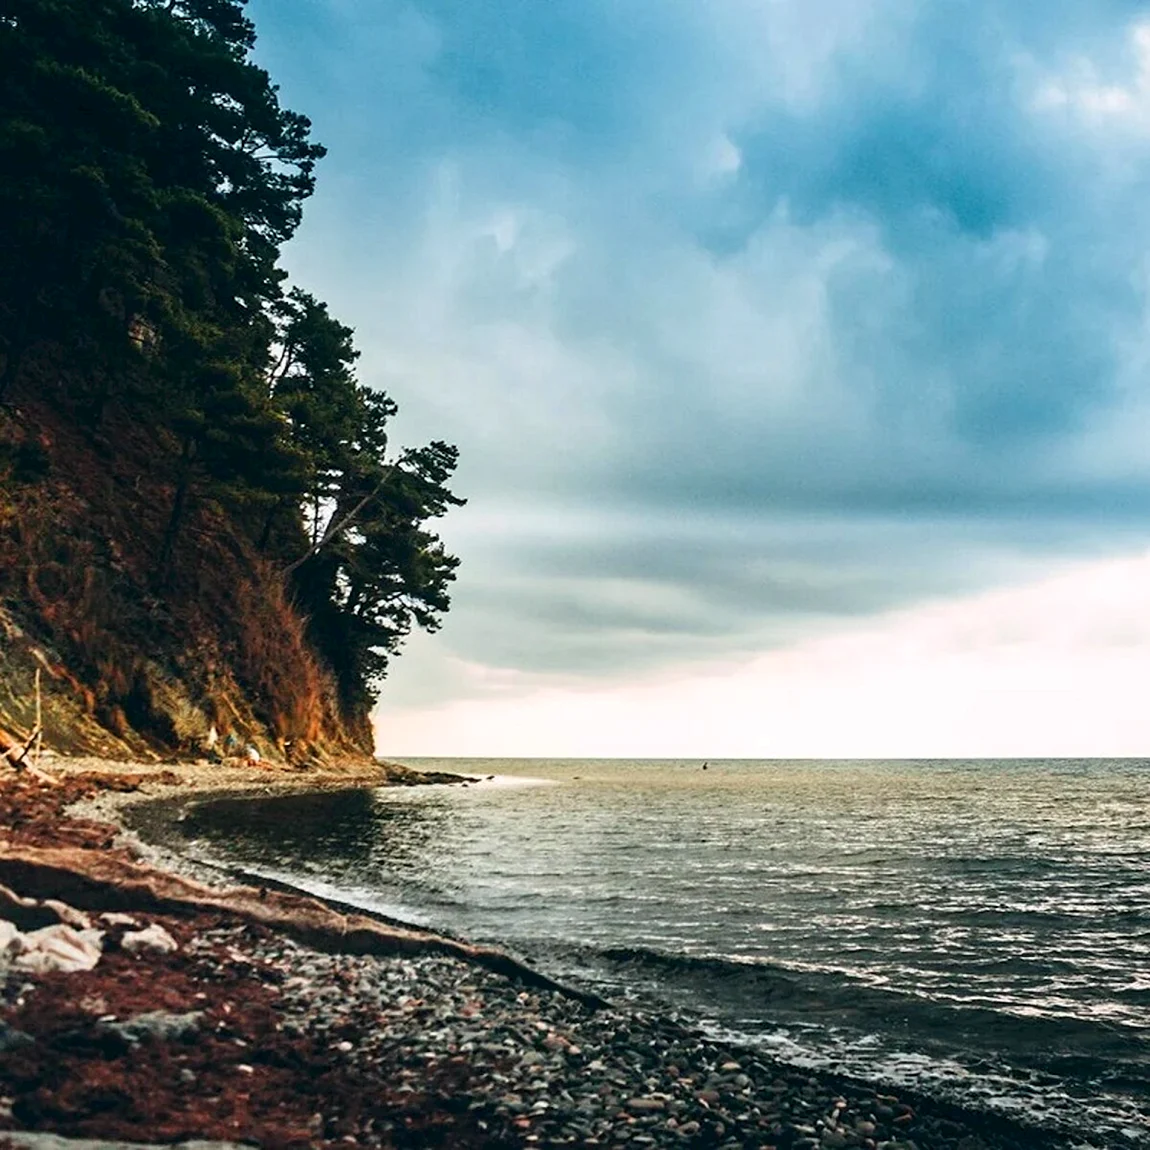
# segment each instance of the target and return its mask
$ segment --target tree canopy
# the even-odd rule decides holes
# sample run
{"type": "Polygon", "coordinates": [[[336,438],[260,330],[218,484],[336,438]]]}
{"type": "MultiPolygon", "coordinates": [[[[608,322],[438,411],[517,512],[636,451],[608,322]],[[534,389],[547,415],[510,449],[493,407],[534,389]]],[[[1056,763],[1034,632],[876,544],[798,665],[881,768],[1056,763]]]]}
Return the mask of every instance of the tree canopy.
{"type": "Polygon", "coordinates": [[[170,498],[155,559],[158,584],[172,566],[191,503],[216,502],[282,574],[308,621],[313,643],[336,677],[344,706],[362,711],[411,626],[437,628],[457,564],[426,525],[460,502],[446,487],[457,461],[454,448],[439,442],[389,455],[388,424],[396,409],[390,398],[356,379],[353,332],[303,289],[286,290],[279,249],[297,228],[323,148],[311,140],[308,119],[281,106],[271,78],[250,59],[255,33],[240,0],[0,0],[0,401],[46,379],[28,367],[51,354],[74,368],[61,376],[49,398],[97,430],[112,408],[152,430],[170,498]]]}

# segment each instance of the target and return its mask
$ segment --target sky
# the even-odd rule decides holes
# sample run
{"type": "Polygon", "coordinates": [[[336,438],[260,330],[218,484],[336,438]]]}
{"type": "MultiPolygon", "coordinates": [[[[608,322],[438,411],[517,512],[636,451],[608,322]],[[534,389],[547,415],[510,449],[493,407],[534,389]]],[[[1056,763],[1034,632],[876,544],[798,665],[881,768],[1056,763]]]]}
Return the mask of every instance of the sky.
{"type": "Polygon", "coordinates": [[[461,448],[455,490],[469,501],[441,523],[442,538],[463,564],[441,632],[413,638],[387,679],[374,720],[381,754],[728,757],[1150,754],[1150,708],[1142,705],[1150,643],[1150,3],[1053,0],[707,0],[250,0],[259,59],[329,150],[300,232],[285,254],[292,275],[356,329],[361,378],[397,400],[396,446],[443,438],[461,448]]]}

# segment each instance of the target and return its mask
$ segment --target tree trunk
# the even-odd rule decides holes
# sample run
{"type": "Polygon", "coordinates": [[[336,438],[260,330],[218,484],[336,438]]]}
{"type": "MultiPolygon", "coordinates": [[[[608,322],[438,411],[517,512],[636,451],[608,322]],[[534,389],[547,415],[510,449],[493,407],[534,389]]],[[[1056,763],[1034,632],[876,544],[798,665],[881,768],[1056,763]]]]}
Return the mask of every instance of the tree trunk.
{"type": "Polygon", "coordinates": [[[270,541],[271,533],[275,520],[284,506],[284,502],[282,498],[275,501],[266,515],[258,545],[258,549],[262,552],[266,551],[270,541]]]}
{"type": "Polygon", "coordinates": [[[172,504],[160,552],[158,567],[162,580],[166,581],[171,572],[171,564],[178,535],[187,504],[191,485],[195,447],[195,440],[189,436],[185,441],[181,457],[180,469],[172,504]]]}
{"type": "Polygon", "coordinates": [[[326,529],[320,538],[318,532],[318,493],[316,498],[315,515],[313,521],[312,546],[308,551],[284,569],[284,574],[289,575],[342,534],[345,529],[355,524],[363,510],[380,494],[397,465],[393,464],[388,467],[375,487],[358,501],[353,508],[343,515],[339,515],[338,506],[334,509],[326,529]]]}

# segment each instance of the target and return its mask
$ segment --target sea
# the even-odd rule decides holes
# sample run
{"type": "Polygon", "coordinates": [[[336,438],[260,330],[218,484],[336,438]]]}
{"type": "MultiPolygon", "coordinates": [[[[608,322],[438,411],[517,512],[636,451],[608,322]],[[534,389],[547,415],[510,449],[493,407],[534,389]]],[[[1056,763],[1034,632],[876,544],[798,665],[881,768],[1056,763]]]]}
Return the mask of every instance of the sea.
{"type": "Polygon", "coordinates": [[[476,783],[207,801],[193,807],[178,826],[197,856],[402,920],[510,949],[553,976],[621,1001],[677,1013],[722,1039],[757,1047],[786,1062],[885,1083],[1072,1133],[1082,1145],[1150,1147],[1150,760],[793,761],[412,759],[411,767],[468,774],[476,783]]]}

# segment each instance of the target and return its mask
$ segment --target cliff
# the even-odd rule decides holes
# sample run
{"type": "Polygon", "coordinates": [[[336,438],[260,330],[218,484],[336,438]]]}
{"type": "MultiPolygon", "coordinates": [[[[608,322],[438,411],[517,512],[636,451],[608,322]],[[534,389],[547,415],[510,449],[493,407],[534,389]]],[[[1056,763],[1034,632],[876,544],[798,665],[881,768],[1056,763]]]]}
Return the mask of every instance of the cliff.
{"type": "Polygon", "coordinates": [[[51,398],[49,380],[40,379],[48,399],[20,390],[0,414],[0,739],[10,746],[23,741],[34,725],[33,683],[40,669],[45,744],[63,752],[123,757],[197,750],[214,724],[222,739],[231,734],[273,756],[371,752],[370,733],[364,713],[349,721],[340,711],[334,683],[309,645],[305,620],[291,602],[285,578],[250,543],[219,505],[206,502],[192,507],[166,573],[155,569],[173,491],[156,465],[159,449],[154,436],[122,414],[88,428],[51,398]]]}
{"type": "Polygon", "coordinates": [[[58,749],[132,755],[193,750],[210,735],[292,759],[371,750],[368,715],[388,666],[412,627],[437,628],[457,563],[426,525],[461,501],[444,486],[456,467],[456,449],[441,442],[395,451],[388,440],[394,401],[355,374],[354,334],[304,289],[286,290],[280,250],[298,227],[323,147],[311,141],[307,118],[280,105],[276,86],[251,57],[256,31],[236,0],[13,0],[0,22],[0,636],[0,740],[22,741],[35,721],[31,694],[37,669],[45,692],[45,735],[58,749]]]}

